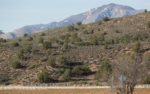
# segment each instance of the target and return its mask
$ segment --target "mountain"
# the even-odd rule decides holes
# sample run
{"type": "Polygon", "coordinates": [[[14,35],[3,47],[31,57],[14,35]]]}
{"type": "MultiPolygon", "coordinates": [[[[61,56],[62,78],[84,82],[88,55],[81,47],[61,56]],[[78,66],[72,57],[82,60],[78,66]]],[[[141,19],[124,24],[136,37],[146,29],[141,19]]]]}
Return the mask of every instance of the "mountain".
{"type": "MultiPolygon", "coordinates": [[[[70,30],[66,27],[58,28],[37,33],[33,35],[18,38],[10,39],[6,41],[0,41],[0,86],[6,85],[13,86],[11,85],[23,86],[21,85],[28,86],[47,86],[51,85],[56,86],[64,86],[68,85],[75,86],[85,86],[90,85],[94,86],[99,85],[105,86],[107,80],[100,79],[96,80],[95,78],[98,76],[103,77],[100,73],[104,73],[108,78],[108,72],[103,72],[99,71],[103,66],[108,65],[102,68],[114,68],[112,65],[122,64],[124,66],[123,62],[125,56],[130,56],[136,53],[140,54],[143,61],[146,61],[146,67],[150,66],[150,58],[149,60],[150,54],[150,12],[146,13],[141,13],[136,15],[107,20],[104,20],[89,24],[83,25],[74,25],[74,29],[70,30]],[[43,70],[50,78],[49,83],[44,83],[39,79],[44,77],[40,76],[43,70]],[[70,70],[69,74],[66,75],[66,71],[70,70]]],[[[129,63],[134,63],[134,58],[129,62],[130,58],[127,58],[129,63]]],[[[133,70],[133,66],[127,68],[133,70]]],[[[144,68],[137,67],[142,70],[144,68]]],[[[145,78],[150,76],[149,75],[145,76],[145,78]]],[[[143,81],[148,81],[146,80],[144,78],[143,81]]],[[[141,63],[144,65],[144,62],[141,63]]],[[[106,77],[103,78],[106,79],[106,77]]]]}
{"type": "Polygon", "coordinates": [[[4,34],[5,33],[0,30],[0,34],[4,34]]]}
{"type": "Polygon", "coordinates": [[[78,22],[83,22],[81,23],[86,24],[98,21],[102,19],[107,16],[107,17],[112,18],[127,16],[129,16],[134,15],[138,13],[143,12],[143,10],[136,10],[133,8],[128,6],[120,5],[112,3],[107,5],[106,5],[96,8],[90,10],[86,12],[76,15],[74,15],[63,20],[59,22],[54,22],[47,24],[43,24],[31,25],[25,26],[16,30],[15,30],[12,32],[5,34],[1,35],[1,37],[6,38],[13,38],[21,36],[25,34],[25,33],[30,34],[36,33],[39,32],[46,30],[55,28],[59,27],[63,27],[69,25],[74,24],[78,22]]]}

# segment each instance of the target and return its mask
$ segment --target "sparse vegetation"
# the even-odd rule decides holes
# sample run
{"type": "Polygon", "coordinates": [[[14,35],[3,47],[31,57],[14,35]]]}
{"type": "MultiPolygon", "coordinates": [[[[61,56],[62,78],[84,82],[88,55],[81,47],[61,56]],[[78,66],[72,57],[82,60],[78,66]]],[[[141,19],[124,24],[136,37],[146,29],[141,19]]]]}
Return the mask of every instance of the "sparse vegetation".
{"type": "Polygon", "coordinates": [[[56,63],[55,62],[55,58],[54,57],[50,57],[48,60],[48,65],[52,66],[50,67],[55,67],[56,63]]]}
{"type": "Polygon", "coordinates": [[[48,72],[44,71],[43,71],[39,74],[38,75],[38,82],[43,83],[48,83],[52,81],[52,79],[48,74],[48,72]]]}
{"type": "Polygon", "coordinates": [[[12,67],[15,69],[21,68],[21,63],[18,61],[14,61],[16,62],[12,62],[12,67]]]}
{"type": "MultiPolygon", "coordinates": [[[[96,22],[97,23],[85,24],[83,25],[80,23],[66,27],[56,28],[52,30],[46,30],[46,31],[31,35],[26,35],[22,37],[11,39],[0,39],[0,73],[1,75],[0,78],[1,81],[2,77],[9,79],[9,84],[24,85],[30,85],[31,83],[34,85],[45,85],[47,83],[55,81],[50,78],[56,79],[54,85],[72,85],[76,84],[97,85],[106,85],[112,75],[114,75],[114,64],[116,64],[117,58],[123,55],[127,55],[129,56],[135,54],[139,54],[144,55],[144,59],[143,64],[146,63],[144,66],[148,69],[150,68],[149,59],[150,43],[149,45],[150,39],[150,34],[149,30],[150,26],[148,25],[149,21],[146,19],[150,17],[150,12],[146,12],[148,13],[143,13],[132,16],[133,17],[115,18],[110,20],[109,18],[96,22]],[[39,77],[39,79],[43,79],[40,81],[38,80],[38,73],[40,76],[41,70],[46,70],[47,76],[43,77],[39,77]],[[21,65],[20,69],[16,69],[20,67],[12,68],[13,61],[21,62],[20,65],[21,65]],[[48,78],[48,80],[42,80],[46,78],[48,78]]],[[[146,75],[143,79],[144,83],[149,83],[146,75]]],[[[121,64],[126,60],[118,62],[121,64]]],[[[143,83],[142,81],[138,84],[143,83]]],[[[18,66],[17,64],[14,66],[18,66]]]]}
{"type": "Polygon", "coordinates": [[[46,50],[51,48],[52,47],[51,42],[47,41],[46,40],[43,44],[43,48],[46,49],[46,50]]]}
{"type": "Polygon", "coordinates": [[[70,69],[66,69],[64,72],[63,76],[62,74],[63,80],[68,81],[71,79],[71,73],[70,69]]]}
{"type": "Polygon", "coordinates": [[[67,65],[68,64],[66,60],[66,57],[61,55],[62,56],[58,56],[57,58],[57,62],[62,65],[67,65]]]}

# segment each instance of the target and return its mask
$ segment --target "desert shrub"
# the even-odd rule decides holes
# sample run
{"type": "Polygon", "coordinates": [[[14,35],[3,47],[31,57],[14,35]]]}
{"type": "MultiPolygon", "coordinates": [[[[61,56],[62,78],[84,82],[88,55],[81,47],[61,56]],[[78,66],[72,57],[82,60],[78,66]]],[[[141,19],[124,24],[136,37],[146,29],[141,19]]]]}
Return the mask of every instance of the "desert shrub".
{"type": "Polygon", "coordinates": [[[62,65],[67,65],[68,64],[66,58],[67,57],[60,55],[62,56],[58,56],[57,58],[57,62],[62,65]]]}
{"type": "Polygon", "coordinates": [[[12,44],[13,47],[18,47],[19,45],[19,43],[17,42],[15,42],[13,43],[12,44]]]}
{"type": "Polygon", "coordinates": [[[68,81],[71,79],[71,73],[70,69],[66,69],[64,72],[63,76],[62,74],[63,80],[68,81]]]}
{"type": "Polygon", "coordinates": [[[1,84],[5,85],[9,85],[8,79],[9,80],[8,78],[2,78],[4,79],[0,79],[0,86],[1,84]]]}
{"type": "Polygon", "coordinates": [[[93,34],[94,32],[94,30],[92,29],[90,30],[89,30],[88,34],[93,34]]]}
{"type": "Polygon", "coordinates": [[[133,50],[134,52],[139,53],[140,51],[140,47],[141,49],[140,44],[140,42],[138,40],[134,45],[133,50]]]}
{"type": "Polygon", "coordinates": [[[91,70],[90,69],[87,65],[83,65],[82,67],[81,65],[82,75],[87,75],[91,73],[91,70]]]}
{"type": "Polygon", "coordinates": [[[46,51],[47,55],[51,55],[52,51],[53,50],[49,49],[46,51]]]}
{"type": "Polygon", "coordinates": [[[0,38],[0,42],[5,43],[6,41],[6,39],[0,38]]]}
{"type": "Polygon", "coordinates": [[[54,57],[50,57],[48,60],[48,65],[52,67],[55,67],[56,66],[55,59],[54,57]]]}
{"type": "Polygon", "coordinates": [[[150,28],[150,22],[147,23],[148,28],[150,28]]]}
{"type": "Polygon", "coordinates": [[[144,12],[147,13],[147,9],[145,9],[144,12]]]}
{"type": "Polygon", "coordinates": [[[146,78],[143,83],[146,84],[150,84],[150,75],[147,77],[146,78]]]}
{"type": "Polygon", "coordinates": [[[114,42],[115,44],[114,39],[108,39],[104,42],[107,42],[105,43],[109,45],[110,44],[114,44],[114,42]]]}
{"type": "Polygon", "coordinates": [[[104,33],[100,34],[98,38],[100,42],[101,41],[104,41],[105,39],[104,33]]]}
{"type": "Polygon", "coordinates": [[[89,34],[87,30],[85,30],[84,29],[83,34],[89,34]]]}
{"type": "Polygon", "coordinates": [[[75,29],[74,25],[70,25],[67,27],[68,31],[74,31],[75,29]]]}
{"type": "Polygon", "coordinates": [[[24,55],[22,54],[24,53],[18,53],[18,59],[23,60],[25,59],[24,55]]]}
{"type": "Polygon", "coordinates": [[[82,25],[82,22],[77,22],[78,27],[79,26],[82,25]]]}
{"type": "Polygon", "coordinates": [[[28,41],[32,41],[33,39],[31,36],[27,38],[28,41]]]}
{"type": "Polygon", "coordinates": [[[68,49],[69,47],[68,43],[64,43],[63,48],[64,49],[68,49]]]}
{"type": "Polygon", "coordinates": [[[40,61],[43,62],[47,61],[47,57],[44,57],[40,58],[40,61]]]}
{"type": "Polygon", "coordinates": [[[148,54],[144,54],[144,59],[145,65],[148,70],[150,70],[150,53],[146,53],[148,54]]]}
{"type": "Polygon", "coordinates": [[[72,73],[74,75],[81,75],[82,73],[81,74],[81,70],[80,66],[75,66],[74,68],[73,66],[72,73]]]}
{"type": "Polygon", "coordinates": [[[12,62],[12,67],[15,69],[21,68],[21,63],[18,61],[14,61],[16,62],[12,62]]]}
{"type": "Polygon", "coordinates": [[[65,69],[63,68],[59,68],[57,71],[58,74],[63,74],[65,71],[65,69]]]}
{"type": "Polygon", "coordinates": [[[47,50],[48,49],[52,47],[51,42],[47,41],[46,40],[43,44],[43,48],[47,50]]]}
{"type": "Polygon", "coordinates": [[[111,20],[107,17],[105,17],[104,16],[103,21],[106,21],[104,22],[111,20]]]}
{"type": "Polygon", "coordinates": [[[43,43],[44,41],[44,40],[41,36],[38,40],[38,43],[43,43]]]}
{"type": "Polygon", "coordinates": [[[115,30],[116,33],[120,33],[119,30],[115,30]]]}
{"type": "Polygon", "coordinates": [[[104,45],[104,49],[108,49],[108,44],[106,42],[104,45]]]}
{"type": "Polygon", "coordinates": [[[58,39],[54,37],[55,38],[51,38],[50,41],[52,43],[57,43],[58,41],[58,39]]]}
{"type": "Polygon", "coordinates": [[[83,42],[83,41],[75,44],[78,46],[87,46],[91,45],[90,42],[83,42]]]}
{"type": "Polygon", "coordinates": [[[70,35],[68,32],[67,34],[63,35],[60,36],[61,41],[62,40],[69,39],[70,35]]]}
{"type": "Polygon", "coordinates": [[[43,72],[39,73],[37,77],[38,77],[38,82],[43,83],[48,83],[53,81],[53,79],[47,74],[49,73],[45,71],[41,71],[43,72]]]}
{"type": "Polygon", "coordinates": [[[98,41],[98,37],[97,36],[93,36],[91,37],[90,38],[90,43],[93,45],[98,45],[99,44],[98,41]]]}
{"type": "Polygon", "coordinates": [[[26,52],[30,52],[29,53],[32,51],[32,47],[31,44],[26,44],[24,47],[24,51],[26,52]]]}
{"type": "Polygon", "coordinates": [[[28,68],[28,69],[32,69],[36,67],[36,64],[31,64],[28,68]]]}
{"type": "Polygon", "coordinates": [[[26,33],[25,32],[24,37],[27,37],[29,35],[26,33]]]}
{"type": "Polygon", "coordinates": [[[40,35],[41,36],[45,36],[46,35],[43,31],[40,35]]]}
{"type": "Polygon", "coordinates": [[[96,73],[95,78],[96,80],[100,80],[107,81],[109,77],[112,72],[112,66],[109,61],[103,61],[100,67],[99,67],[97,72],[96,73]]]}
{"type": "Polygon", "coordinates": [[[75,76],[87,75],[91,73],[91,71],[88,66],[85,65],[81,66],[78,65],[78,66],[73,67],[72,71],[72,75],[75,76]]]}
{"type": "Polygon", "coordinates": [[[101,25],[102,23],[102,21],[98,21],[98,25],[101,25]]]}
{"type": "Polygon", "coordinates": [[[73,33],[71,36],[71,39],[70,39],[72,43],[75,42],[80,42],[81,40],[78,36],[78,34],[77,33],[73,33]]]}

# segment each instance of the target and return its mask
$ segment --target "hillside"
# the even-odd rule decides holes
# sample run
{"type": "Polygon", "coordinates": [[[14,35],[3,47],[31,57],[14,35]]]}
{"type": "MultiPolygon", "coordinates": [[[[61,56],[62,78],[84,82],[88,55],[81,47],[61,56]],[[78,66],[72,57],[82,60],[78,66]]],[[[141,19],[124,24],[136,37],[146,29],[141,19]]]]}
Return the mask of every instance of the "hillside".
{"type": "Polygon", "coordinates": [[[45,30],[52,29],[54,28],[67,26],[72,24],[76,24],[78,22],[82,22],[84,24],[92,23],[103,19],[105,17],[113,18],[120,17],[129,16],[137,14],[143,12],[143,10],[136,10],[131,7],[122,5],[118,5],[118,4],[111,3],[111,4],[106,5],[96,8],[95,8],[83,13],[71,16],[59,22],[54,22],[46,24],[42,24],[32,25],[25,26],[21,28],[17,29],[12,32],[5,34],[1,35],[1,37],[6,38],[13,38],[17,37],[22,36],[25,34],[31,34],[40,32],[45,30]]]}
{"type": "Polygon", "coordinates": [[[150,53],[150,12],[147,12],[132,16],[119,18],[115,18],[111,19],[105,18],[101,21],[94,23],[84,25],[84,24],[79,23],[75,25],[71,25],[66,27],[53,29],[54,30],[49,30],[42,32],[36,34],[28,35],[27,34],[22,37],[15,38],[10,40],[1,39],[0,46],[0,84],[11,85],[39,85],[38,76],[42,71],[46,71],[45,75],[47,74],[53,79],[48,85],[63,85],[67,83],[67,85],[78,84],[98,85],[99,84],[103,85],[106,83],[104,82],[97,83],[95,79],[95,74],[99,67],[104,61],[108,61],[112,63],[120,56],[126,54],[132,54],[134,45],[138,40],[141,44],[140,54],[145,54],[150,53]],[[16,62],[20,62],[17,66],[16,62]],[[71,77],[67,77],[72,73],[71,77]],[[52,63],[56,60],[56,63],[52,63]]]}

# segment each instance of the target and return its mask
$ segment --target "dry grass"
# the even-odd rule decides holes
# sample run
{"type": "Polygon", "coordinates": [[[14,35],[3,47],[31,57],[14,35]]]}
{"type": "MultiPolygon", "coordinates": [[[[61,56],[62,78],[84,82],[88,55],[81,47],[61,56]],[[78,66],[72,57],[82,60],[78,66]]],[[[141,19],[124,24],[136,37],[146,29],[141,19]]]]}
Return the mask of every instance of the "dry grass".
{"type": "MultiPolygon", "coordinates": [[[[50,90],[2,90],[1,89],[0,94],[115,94],[111,92],[113,91],[106,89],[52,89],[50,90]]],[[[136,89],[134,93],[135,94],[150,94],[150,89],[136,89]]]]}

